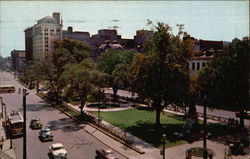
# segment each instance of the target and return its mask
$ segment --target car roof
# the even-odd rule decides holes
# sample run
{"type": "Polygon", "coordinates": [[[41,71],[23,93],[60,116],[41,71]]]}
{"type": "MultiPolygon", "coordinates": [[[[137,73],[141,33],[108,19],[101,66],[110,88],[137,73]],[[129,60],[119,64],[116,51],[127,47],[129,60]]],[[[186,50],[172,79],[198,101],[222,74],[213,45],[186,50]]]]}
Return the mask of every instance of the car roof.
{"type": "Polygon", "coordinates": [[[55,143],[50,146],[54,147],[52,148],[63,147],[63,144],[59,143],[55,143]]]}
{"type": "Polygon", "coordinates": [[[33,118],[30,120],[41,120],[38,118],[33,118]]]}
{"type": "Polygon", "coordinates": [[[46,127],[47,128],[42,128],[42,131],[50,131],[50,129],[46,127]]]}

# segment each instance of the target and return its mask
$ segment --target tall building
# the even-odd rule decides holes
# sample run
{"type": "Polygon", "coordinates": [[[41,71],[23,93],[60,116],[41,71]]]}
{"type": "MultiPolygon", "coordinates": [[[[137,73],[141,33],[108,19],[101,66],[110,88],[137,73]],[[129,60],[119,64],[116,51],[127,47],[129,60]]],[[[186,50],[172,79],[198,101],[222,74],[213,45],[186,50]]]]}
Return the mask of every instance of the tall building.
{"type": "Polygon", "coordinates": [[[92,35],[91,39],[90,40],[91,46],[95,48],[95,47],[99,47],[102,44],[106,42],[104,41],[108,41],[107,40],[112,42],[113,41],[117,41],[115,42],[121,43],[121,35],[119,35],[117,34],[117,30],[111,29],[100,29],[102,30],[98,30],[98,34],[92,35]]]}
{"type": "Polygon", "coordinates": [[[39,59],[47,54],[52,51],[51,48],[51,42],[53,35],[62,33],[62,24],[60,21],[60,13],[53,13],[52,18],[51,16],[47,16],[43,18],[39,19],[35,25],[26,29],[25,30],[25,48],[27,51],[27,59],[39,59]]]}
{"type": "Polygon", "coordinates": [[[26,60],[29,61],[33,59],[33,27],[28,27],[30,28],[25,29],[25,46],[26,56],[26,60]]]}
{"type": "Polygon", "coordinates": [[[154,33],[154,32],[150,30],[138,30],[137,29],[136,34],[134,37],[134,45],[137,47],[142,47],[142,46],[144,43],[146,41],[155,34],[154,33]]]}
{"type": "Polygon", "coordinates": [[[26,55],[24,50],[17,50],[13,49],[15,50],[11,51],[11,56],[12,70],[16,73],[21,73],[21,74],[25,71],[26,65],[26,55]]]}
{"type": "Polygon", "coordinates": [[[54,43],[55,41],[65,39],[65,38],[70,39],[77,40],[89,45],[90,45],[90,34],[89,32],[77,31],[73,31],[73,27],[68,27],[68,29],[66,30],[62,30],[62,33],[58,33],[56,34],[52,37],[51,38],[51,42],[50,40],[51,44],[50,49],[52,52],[54,49],[54,43]]]}

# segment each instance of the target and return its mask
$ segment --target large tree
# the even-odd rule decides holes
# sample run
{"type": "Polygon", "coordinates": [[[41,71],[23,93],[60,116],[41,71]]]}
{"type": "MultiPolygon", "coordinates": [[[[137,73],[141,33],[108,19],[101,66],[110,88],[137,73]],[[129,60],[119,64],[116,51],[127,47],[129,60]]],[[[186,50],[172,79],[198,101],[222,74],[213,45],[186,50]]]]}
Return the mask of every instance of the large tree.
{"type": "Polygon", "coordinates": [[[214,59],[200,74],[199,78],[202,88],[203,93],[207,96],[206,100],[207,104],[211,107],[226,109],[231,109],[239,111],[241,115],[240,121],[240,125],[243,126],[244,122],[242,115],[245,110],[249,109],[249,77],[249,62],[250,38],[243,38],[242,40],[236,39],[233,40],[228,47],[225,48],[223,53],[217,55],[214,59]]]}
{"type": "Polygon", "coordinates": [[[70,89],[72,92],[72,90],[80,97],[81,105],[80,103],[81,114],[86,101],[88,93],[89,94],[97,87],[104,82],[105,82],[106,76],[105,74],[97,70],[96,64],[89,58],[84,60],[81,63],[77,64],[68,64],[64,66],[64,71],[61,76],[60,80],[66,87],[66,89],[70,89]]]}
{"type": "Polygon", "coordinates": [[[132,74],[134,75],[134,90],[142,97],[152,100],[152,106],[156,112],[156,127],[160,127],[160,114],[164,108],[166,106],[173,103],[179,103],[184,100],[183,98],[186,93],[188,89],[188,66],[186,60],[190,55],[186,48],[187,46],[181,38],[183,35],[181,25],[179,34],[175,35],[171,32],[171,28],[166,24],[158,23],[158,25],[153,27],[155,28],[153,37],[145,44],[144,54],[137,54],[132,66],[133,70],[132,74]]]}
{"type": "Polygon", "coordinates": [[[118,89],[129,87],[126,85],[128,78],[128,71],[127,69],[129,64],[133,59],[136,52],[135,50],[119,50],[111,49],[101,55],[100,59],[98,61],[99,68],[103,71],[109,75],[109,86],[112,87],[113,91],[114,99],[115,102],[117,99],[117,93],[118,89]]]}
{"type": "Polygon", "coordinates": [[[90,57],[91,49],[88,45],[79,41],[67,39],[63,39],[65,40],[60,40],[55,42],[55,48],[54,52],[53,52],[47,56],[40,59],[40,61],[36,62],[35,65],[33,73],[42,80],[48,82],[50,86],[50,91],[51,95],[55,96],[57,102],[60,98],[61,93],[61,89],[66,85],[59,80],[61,76],[64,71],[64,66],[68,64],[77,64],[86,59],[90,57]]]}

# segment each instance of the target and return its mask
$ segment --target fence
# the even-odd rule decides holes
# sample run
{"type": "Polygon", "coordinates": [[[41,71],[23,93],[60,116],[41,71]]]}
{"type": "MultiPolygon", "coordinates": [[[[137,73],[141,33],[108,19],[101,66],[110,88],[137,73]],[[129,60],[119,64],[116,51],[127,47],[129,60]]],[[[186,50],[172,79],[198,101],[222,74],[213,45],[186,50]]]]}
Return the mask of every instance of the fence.
{"type": "MultiPolygon", "coordinates": [[[[217,121],[224,123],[228,123],[228,119],[227,118],[218,116],[212,115],[207,114],[207,119],[217,121]]],[[[181,113],[185,113],[185,110],[182,108],[175,106],[167,106],[166,109],[169,110],[181,113]]],[[[203,117],[203,113],[199,113],[198,111],[197,115],[198,113],[198,117],[203,117]]]]}
{"type": "Polygon", "coordinates": [[[114,127],[112,127],[101,122],[98,121],[100,120],[88,112],[86,111],[85,110],[83,114],[84,116],[90,123],[94,124],[102,129],[108,133],[113,135],[117,138],[125,142],[126,143],[131,145],[133,143],[131,139],[130,139],[128,135],[127,137],[126,131],[114,129],[114,127]]]}

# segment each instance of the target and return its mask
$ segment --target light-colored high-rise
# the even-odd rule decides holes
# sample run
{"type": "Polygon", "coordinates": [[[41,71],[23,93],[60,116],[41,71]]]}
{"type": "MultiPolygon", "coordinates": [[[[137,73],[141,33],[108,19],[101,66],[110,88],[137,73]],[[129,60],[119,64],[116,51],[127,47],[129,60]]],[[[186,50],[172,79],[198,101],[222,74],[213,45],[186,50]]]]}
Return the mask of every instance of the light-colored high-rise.
{"type": "Polygon", "coordinates": [[[60,34],[62,31],[62,24],[60,21],[60,13],[53,13],[53,17],[49,16],[39,19],[35,25],[26,29],[25,32],[27,35],[27,32],[32,30],[32,34],[30,40],[32,40],[32,42],[30,42],[32,45],[32,55],[33,59],[39,59],[47,54],[52,51],[51,48],[51,40],[54,34],[60,34]]]}

